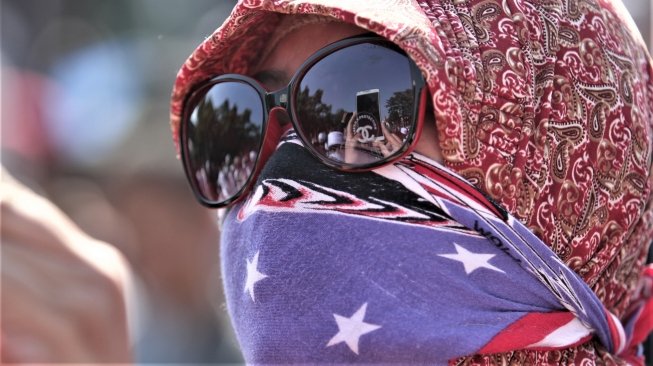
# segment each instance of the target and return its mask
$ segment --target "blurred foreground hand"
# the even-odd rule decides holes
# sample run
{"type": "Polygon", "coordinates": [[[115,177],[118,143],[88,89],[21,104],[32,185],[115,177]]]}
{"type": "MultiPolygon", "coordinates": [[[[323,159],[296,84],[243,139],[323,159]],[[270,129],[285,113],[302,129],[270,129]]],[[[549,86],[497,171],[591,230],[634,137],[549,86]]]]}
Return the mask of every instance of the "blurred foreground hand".
{"type": "Polygon", "coordinates": [[[0,226],[1,272],[2,288],[0,327],[0,363],[7,363],[125,363],[131,360],[125,305],[125,297],[129,271],[127,263],[116,249],[85,234],[53,204],[12,179],[3,168],[0,189],[1,222],[0,226]]]}

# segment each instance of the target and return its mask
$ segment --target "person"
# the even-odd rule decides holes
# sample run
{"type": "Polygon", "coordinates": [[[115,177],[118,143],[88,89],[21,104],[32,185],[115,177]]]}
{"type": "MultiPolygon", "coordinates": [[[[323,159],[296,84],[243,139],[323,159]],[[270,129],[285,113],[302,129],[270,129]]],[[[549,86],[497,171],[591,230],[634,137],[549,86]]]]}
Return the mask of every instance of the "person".
{"type": "Polygon", "coordinates": [[[172,128],[191,186],[202,203],[214,207],[229,207],[222,224],[221,253],[227,308],[247,363],[302,363],[559,364],[643,363],[636,346],[650,329],[651,268],[645,269],[644,260],[652,235],[650,195],[650,122],[653,116],[652,63],[620,4],[599,2],[527,3],[512,0],[388,2],[276,1],[240,1],[227,21],[193,53],[179,72],[172,96],[172,128]],[[392,138],[379,126],[387,152],[371,141],[363,158],[340,163],[326,156],[316,134],[339,127],[338,108],[357,113],[357,92],[379,89],[379,122],[391,115],[390,107],[403,100],[412,112],[402,132],[392,138]],[[219,165],[227,154],[235,156],[255,149],[253,174],[229,192],[193,180],[208,160],[219,165]]]}
{"type": "Polygon", "coordinates": [[[638,345],[651,329],[651,269],[643,265],[652,236],[650,202],[650,130],[653,113],[653,68],[642,41],[620,3],[590,2],[529,3],[491,0],[454,3],[444,1],[388,2],[285,2],[251,1],[239,3],[225,23],[192,54],[179,72],[172,97],[172,128],[190,183],[203,205],[226,208],[221,241],[222,267],[228,310],[247,363],[307,363],[562,364],[643,363],[638,345]],[[240,108],[243,129],[257,131],[258,158],[253,174],[228,195],[200,191],[192,177],[201,164],[215,155],[251,149],[250,134],[241,133],[243,148],[230,142],[237,131],[228,118],[197,118],[224,104],[240,108]],[[342,114],[353,113],[344,131],[346,149],[356,153],[343,161],[327,155],[319,135],[340,128],[342,114]],[[371,111],[358,100],[362,94],[373,99],[371,111]],[[187,150],[205,141],[214,141],[212,148],[187,150]],[[206,125],[226,132],[208,134],[206,125]],[[399,109],[413,112],[398,118],[399,109]]]}
{"type": "Polygon", "coordinates": [[[50,202],[15,180],[3,169],[0,175],[0,205],[2,216],[1,232],[2,236],[2,332],[0,338],[0,360],[3,364],[52,362],[125,363],[132,359],[128,338],[127,313],[126,303],[131,276],[130,268],[122,254],[113,246],[90,237],[50,202]]]}

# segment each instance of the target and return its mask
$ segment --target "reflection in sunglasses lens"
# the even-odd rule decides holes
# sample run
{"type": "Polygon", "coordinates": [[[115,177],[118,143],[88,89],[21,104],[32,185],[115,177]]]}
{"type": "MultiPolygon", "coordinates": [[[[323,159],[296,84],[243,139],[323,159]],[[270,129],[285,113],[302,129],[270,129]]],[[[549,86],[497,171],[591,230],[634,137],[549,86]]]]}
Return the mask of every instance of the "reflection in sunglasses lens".
{"type": "Polygon", "coordinates": [[[294,97],[294,107],[300,131],[312,146],[313,151],[339,165],[344,164],[361,166],[381,162],[396,155],[407,144],[416,127],[413,116],[415,95],[409,58],[398,51],[378,44],[364,43],[344,48],[328,55],[311,67],[302,78],[294,97]]]}
{"type": "Polygon", "coordinates": [[[215,84],[197,92],[195,95],[203,95],[195,104],[186,126],[186,159],[191,177],[197,190],[207,201],[217,203],[229,200],[242,190],[253,171],[262,142],[264,113],[262,102],[256,90],[249,85],[241,82],[228,81],[215,84]]]}

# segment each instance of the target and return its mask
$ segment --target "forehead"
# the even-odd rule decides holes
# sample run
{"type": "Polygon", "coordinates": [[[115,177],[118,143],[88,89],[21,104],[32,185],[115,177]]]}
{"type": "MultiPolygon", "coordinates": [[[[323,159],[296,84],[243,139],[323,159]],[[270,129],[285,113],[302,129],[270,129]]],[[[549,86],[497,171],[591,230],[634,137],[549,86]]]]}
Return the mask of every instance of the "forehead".
{"type": "Polygon", "coordinates": [[[277,30],[277,35],[270,38],[275,40],[269,51],[263,53],[263,57],[255,69],[255,74],[266,73],[273,73],[286,79],[293,75],[303,62],[318,50],[331,43],[355,35],[365,33],[366,31],[351,24],[338,22],[327,22],[325,23],[306,24],[287,31],[282,27],[277,30]]]}

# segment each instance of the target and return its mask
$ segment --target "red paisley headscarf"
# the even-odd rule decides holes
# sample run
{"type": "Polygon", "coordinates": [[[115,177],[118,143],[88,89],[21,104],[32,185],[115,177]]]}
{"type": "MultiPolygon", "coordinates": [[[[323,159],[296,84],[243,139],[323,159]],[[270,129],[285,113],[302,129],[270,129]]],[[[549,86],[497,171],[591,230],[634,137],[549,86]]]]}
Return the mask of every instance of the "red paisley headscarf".
{"type": "MultiPolygon", "coordinates": [[[[174,139],[178,140],[181,103],[191,87],[204,79],[227,72],[244,74],[261,59],[259,54],[285,14],[315,14],[354,24],[395,42],[417,63],[427,80],[432,97],[444,163],[483,190],[531,228],[561,258],[586,281],[611,312],[621,317],[632,302],[653,234],[653,212],[650,201],[653,106],[653,65],[643,42],[624,7],[618,1],[596,0],[533,1],[519,0],[390,0],[382,1],[288,0],[245,0],[239,3],[222,26],[193,52],[179,72],[172,95],[171,122],[174,139]]],[[[577,363],[602,360],[608,362],[613,358],[591,341],[572,350],[543,352],[527,351],[462,359],[459,363],[490,364],[507,361],[520,364],[577,363]]]]}

